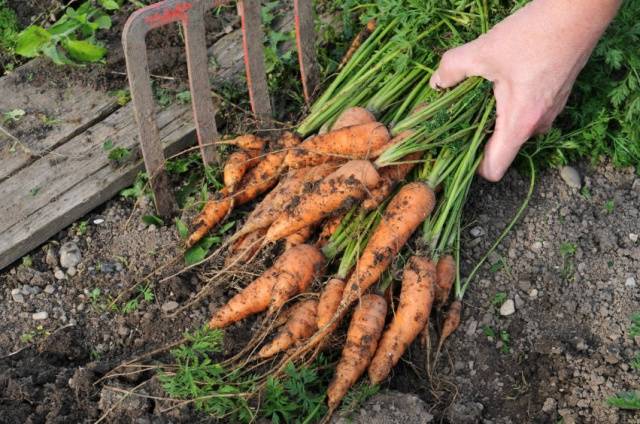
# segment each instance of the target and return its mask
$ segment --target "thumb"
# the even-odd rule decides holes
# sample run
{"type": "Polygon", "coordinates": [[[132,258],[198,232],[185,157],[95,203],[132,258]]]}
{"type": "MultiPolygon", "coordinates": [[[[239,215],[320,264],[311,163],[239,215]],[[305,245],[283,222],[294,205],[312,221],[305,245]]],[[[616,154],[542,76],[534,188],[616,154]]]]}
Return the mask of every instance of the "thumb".
{"type": "Polygon", "coordinates": [[[450,88],[470,76],[481,76],[478,62],[476,59],[476,50],[473,42],[471,42],[456,48],[446,51],[442,57],[438,67],[431,77],[430,81],[430,85],[433,89],[450,88]]]}
{"type": "Polygon", "coordinates": [[[521,123],[526,114],[519,113],[522,110],[510,102],[498,104],[496,110],[496,122],[493,134],[485,146],[484,155],[478,169],[478,173],[487,180],[492,182],[496,182],[500,181],[517,155],[522,146],[532,134],[532,130],[530,131],[524,128],[534,128],[521,123]],[[508,111],[508,115],[502,112],[504,111],[508,111]]]}

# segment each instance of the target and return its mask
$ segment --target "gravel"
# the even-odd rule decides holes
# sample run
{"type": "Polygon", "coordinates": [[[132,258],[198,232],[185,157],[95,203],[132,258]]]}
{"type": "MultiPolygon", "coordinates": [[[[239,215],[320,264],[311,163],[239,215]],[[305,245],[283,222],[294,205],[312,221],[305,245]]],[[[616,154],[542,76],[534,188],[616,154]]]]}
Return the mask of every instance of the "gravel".
{"type": "Polygon", "coordinates": [[[578,189],[582,187],[582,183],[580,175],[578,171],[574,168],[570,166],[563,166],[560,170],[560,176],[568,186],[574,188],[578,188],[578,189]]]}
{"type": "Polygon", "coordinates": [[[48,312],[44,311],[40,311],[42,312],[37,312],[32,314],[32,319],[35,320],[45,320],[49,318],[48,312]]]}
{"type": "Polygon", "coordinates": [[[60,258],[60,265],[64,268],[71,268],[76,267],[80,263],[81,257],[81,253],[79,248],[76,243],[72,242],[67,242],[62,245],[59,252],[60,258]]]}
{"type": "Polygon", "coordinates": [[[501,316],[509,316],[515,313],[516,309],[515,308],[515,303],[513,299],[507,299],[501,306],[499,311],[501,316]]]}
{"type": "Polygon", "coordinates": [[[179,305],[177,302],[173,301],[168,301],[163,304],[161,308],[163,312],[168,313],[177,309],[179,305]]]}

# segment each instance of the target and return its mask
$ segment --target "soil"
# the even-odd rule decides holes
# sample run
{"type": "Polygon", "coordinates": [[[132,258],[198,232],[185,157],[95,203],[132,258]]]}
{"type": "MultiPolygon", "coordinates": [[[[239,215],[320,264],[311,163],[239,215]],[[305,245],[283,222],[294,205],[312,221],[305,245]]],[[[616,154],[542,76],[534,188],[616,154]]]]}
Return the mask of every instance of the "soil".
{"type": "MultiPolygon", "coordinates": [[[[413,346],[383,388],[419,395],[436,422],[467,423],[575,422],[580,423],[639,423],[640,419],[631,412],[614,409],[605,400],[618,392],[640,388],[640,375],[629,365],[640,349],[640,338],[629,337],[630,315],[640,310],[639,284],[640,244],[637,240],[640,205],[640,179],[630,170],[614,170],[608,163],[592,168],[584,163],[581,169],[590,198],[565,185],[556,169],[542,172],[526,215],[497,249],[466,295],[461,328],[450,338],[430,380],[424,370],[424,353],[419,346],[413,346]],[[515,313],[503,317],[493,302],[498,292],[515,303],[515,313]],[[575,253],[564,256],[559,253],[562,243],[575,243],[575,253]],[[499,337],[501,330],[509,334],[508,349],[499,337]],[[613,199],[614,209],[610,213],[604,204],[613,199]]],[[[77,422],[96,419],[115,404],[108,418],[113,422],[129,422],[135,417],[149,423],[204,418],[188,408],[158,417],[159,403],[139,397],[118,403],[119,395],[103,385],[132,388],[152,374],[93,384],[118,362],[178,339],[183,332],[201,326],[222,301],[233,293],[234,281],[214,290],[202,304],[190,308],[176,318],[169,318],[165,312],[185,302],[202,288],[206,270],[185,273],[152,286],[154,300],[145,302],[136,291],[124,293],[118,312],[109,310],[105,305],[148,273],[167,264],[180,255],[179,240],[172,227],[157,228],[143,224],[140,217],[153,211],[149,203],[116,198],[86,216],[87,231],[81,235],[77,224],[65,230],[32,255],[32,266],[16,265],[1,275],[0,355],[24,349],[0,361],[0,407],[2,422],[77,422]],[[54,275],[60,268],[58,250],[66,242],[76,243],[82,256],[73,276],[67,271],[59,281],[54,275]],[[138,307],[126,313],[122,309],[127,300],[138,298],[138,307]],[[47,312],[46,320],[34,320],[40,312],[47,312]]],[[[500,184],[476,183],[467,208],[467,224],[463,245],[466,273],[509,221],[526,193],[529,180],[512,170],[500,184]]],[[[257,320],[230,328],[226,338],[230,352],[243,344],[257,320]]],[[[152,380],[144,392],[163,396],[159,385],[152,380]]],[[[390,410],[383,394],[370,400],[390,410]]],[[[169,276],[171,266],[160,273],[169,276]]]]}

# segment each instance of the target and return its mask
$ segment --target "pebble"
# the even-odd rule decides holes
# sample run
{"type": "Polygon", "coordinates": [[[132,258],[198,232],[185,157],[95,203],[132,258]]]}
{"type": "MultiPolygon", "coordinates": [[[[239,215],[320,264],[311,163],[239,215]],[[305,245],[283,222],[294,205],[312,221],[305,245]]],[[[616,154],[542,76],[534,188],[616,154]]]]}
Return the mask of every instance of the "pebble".
{"type": "Polygon", "coordinates": [[[24,297],[21,292],[21,290],[16,288],[11,291],[11,294],[14,302],[19,303],[24,303],[24,297]]]}
{"type": "Polygon", "coordinates": [[[581,188],[582,184],[580,175],[578,171],[574,168],[570,166],[563,166],[560,170],[560,175],[561,177],[567,185],[573,188],[581,188]]]}
{"type": "Polygon", "coordinates": [[[59,254],[60,256],[60,265],[64,268],[68,268],[75,267],[80,262],[81,258],[81,253],[79,248],[76,243],[72,242],[67,242],[61,246],[59,254]]]}
{"type": "Polygon", "coordinates": [[[49,284],[45,287],[44,292],[48,294],[53,294],[55,292],[55,288],[54,286],[49,284]]]}
{"type": "Polygon", "coordinates": [[[117,331],[118,335],[123,336],[121,337],[126,337],[129,333],[129,329],[125,326],[120,326],[117,331]]]}
{"type": "Polygon", "coordinates": [[[543,245],[542,242],[538,241],[535,242],[531,244],[531,250],[536,251],[534,252],[538,252],[542,249],[543,245]]]}
{"type": "Polygon", "coordinates": [[[529,292],[529,291],[531,288],[531,283],[527,280],[520,280],[518,283],[518,287],[524,292],[529,292]]]}
{"type": "Polygon", "coordinates": [[[557,403],[555,399],[551,398],[547,398],[544,403],[542,409],[543,412],[548,413],[555,411],[557,403]]]}
{"type": "Polygon", "coordinates": [[[635,288],[636,286],[636,282],[634,277],[630,277],[626,279],[625,283],[625,287],[631,288],[635,288]]]}
{"type": "Polygon", "coordinates": [[[629,235],[629,239],[634,242],[637,242],[639,237],[639,235],[634,233],[630,233],[629,235]]]}
{"type": "Polygon", "coordinates": [[[580,339],[576,345],[576,349],[579,351],[586,351],[588,350],[588,346],[586,342],[582,339],[580,339]]]}
{"type": "Polygon", "coordinates": [[[42,312],[33,313],[32,315],[32,319],[35,320],[44,320],[48,319],[48,314],[46,311],[42,311],[42,312]]]}
{"type": "Polygon", "coordinates": [[[67,270],[67,274],[72,277],[76,275],[77,271],[75,267],[69,267],[67,270]]]}
{"type": "Polygon", "coordinates": [[[54,247],[50,245],[47,249],[46,251],[45,262],[52,268],[54,268],[58,266],[58,261],[54,247]]]}
{"type": "Polygon", "coordinates": [[[80,303],[76,308],[77,311],[83,311],[85,309],[85,305],[84,303],[80,303]]]}
{"type": "Polygon", "coordinates": [[[92,221],[94,225],[99,225],[105,222],[105,219],[101,217],[97,217],[92,221]]]}
{"type": "Polygon", "coordinates": [[[65,274],[64,273],[61,269],[57,268],[54,272],[54,277],[58,280],[62,280],[65,278],[65,274]]]}
{"type": "Polygon", "coordinates": [[[32,294],[32,287],[26,284],[24,285],[23,285],[21,289],[21,293],[24,295],[28,295],[32,294]]]}
{"type": "Polygon", "coordinates": [[[472,237],[477,238],[483,236],[485,233],[483,228],[479,226],[474,226],[476,227],[471,228],[469,232],[472,237]]]}
{"type": "Polygon", "coordinates": [[[165,302],[161,307],[162,311],[166,313],[170,312],[176,309],[179,305],[177,302],[173,301],[168,301],[170,302],[165,302]]]}
{"type": "Polygon", "coordinates": [[[500,315],[505,316],[509,316],[515,313],[515,304],[514,300],[510,299],[508,299],[501,305],[500,310],[500,315]]]}
{"type": "Polygon", "coordinates": [[[101,264],[101,271],[104,273],[113,273],[117,270],[116,269],[115,265],[111,262],[105,262],[101,264]]]}
{"type": "Polygon", "coordinates": [[[525,302],[524,301],[517,293],[514,297],[516,309],[517,308],[519,309],[523,307],[525,302]]]}
{"type": "Polygon", "coordinates": [[[537,289],[533,288],[535,289],[532,289],[529,293],[529,297],[534,298],[536,298],[537,297],[539,293],[537,289]]]}

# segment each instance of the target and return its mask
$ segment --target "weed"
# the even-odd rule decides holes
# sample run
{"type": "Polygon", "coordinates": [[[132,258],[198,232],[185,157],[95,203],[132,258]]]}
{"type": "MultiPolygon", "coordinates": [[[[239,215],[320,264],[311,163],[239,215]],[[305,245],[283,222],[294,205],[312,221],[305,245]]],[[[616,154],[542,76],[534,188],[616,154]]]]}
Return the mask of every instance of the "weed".
{"type": "Polygon", "coordinates": [[[574,263],[572,258],[575,254],[577,250],[577,246],[573,243],[567,242],[562,242],[559,248],[559,251],[561,255],[563,263],[562,265],[561,274],[563,280],[568,281],[572,278],[574,271],[574,263]]]}
{"type": "Polygon", "coordinates": [[[58,125],[62,123],[62,120],[48,116],[43,114],[40,118],[43,124],[47,126],[53,126],[58,125]]]}
{"type": "Polygon", "coordinates": [[[38,193],[40,191],[40,187],[35,187],[29,190],[29,194],[33,197],[35,197],[38,193]]]}
{"type": "Polygon", "coordinates": [[[503,292],[498,292],[494,297],[492,300],[491,304],[496,308],[500,308],[502,305],[507,299],[507,293],[503,292]]]}
{"type": "Polygon", "coordinates": [[[0,0],[0,50],[11,52],[15,46],[16,38],[18,31],[18,23],[15,11],[6,5],[6,0],[0,0]]]}
{"type": "Polygon", "coordinates": [[[127,89],[120,89],[122,90],[117,90],[111,93],[112,95],[116,97],[116,101],[119,106],[124,106],[130,102],[131,100],[131,95],[129,90],[127,89]]]}
{"type": "Polygon", "coordinates": [[[98,301],[101,294],[101,289],[97,287],[95,287],[90,291],[88,295],[90,300],[93,305],[96,305],[98,301]]]}
{"type": "Polygon", "coordinates": [[[22,109],[14,109],[3,113],[3,123],[15,123],[17,122],[25,116],[26,112],[22,109]]]}
{"type": "Polygon", "coordinates": [[[44,339],[50,335],[51,333],[47,330],[41,325],[39,325],[34,329],[24,333],[20,336],[20,340],[24,343],[30,343],[34,342],[38,338],[44,339]]]}
{"type": "Polygon", "coordinates": [[[342,405],[340,409],[340,414],[347,417],[355,412],[360,405],[379,392],[379,386],[367,384],[366,382],[362,381],[351,388],[345,396],[342,402],[342,405]]]}
{"type": "Polygon", "coordinates": [[[144,224],[158,226],[156,227],[164,226],[164,221],[159,217],[155,215],[145,215],[141,218],[144,224]]]}
{"type": "Polygon", "coordinates": [[[138,309],[139,305],[138,297],[130,300],[125,303],[121,310],[121,313],[125,315],[134,311],[138,309]]]}
{"type": "Polygon", "coordinates": [[[92,361],[99,361],[101,358],[101,353],[95,349],[91,348],[89,354],[90,352],[90,357],[92,361]]]}
{"type": "Polygon", "coordinates": [[[46,29],[38,25],[31,25],[19,33],[16,38],[15,47],[16,54],[29,58],[43,55],[48,57],[55,63],[60,65],[67,64],[78,64],[102,61],[107,51],[96,39],[96,35],[99,30],[111,29],[112,23],[108,13],[121,8],[115,0],[100,0],[100,7],[91,1],[86,1],[75,9],[67,5],[64,15],[55,23],[46,29]]]}
{"type": "Polygon", "coordinates": [[[189,232],[188,226],[181,219],[177,218],[175,218],[175,222],[178,233],[181,239],[185,240],[184,239],[188,238],[189,232]]]}
{"type": "Polygon", "coordinates": [[[640,352],[638,352],[632,360],[630,364],[631,368],[639,372],[640,372],[640,352]]]}
{"type": "Polygon", "coordinates": [[[84,220],[77,222],[76,230],[75,231],[76,235],[81,236],[86,234],[87,233],[88,225],[88,221],[84,220]]]}
{"type": "Polygon", "coordinates": [[[511,352],[510,343],[510,334],[505,330],[500,330],[499,335],[500,340],[502,343],[500,350],[502,353],[507,354],[511,352]]]}
{"type": "Polygon", "coordinates": [[[146,172],[140,172],[136,177],[134,183],[131,187],[124,189],[120,192],[120,195],[125,198],[132,198],[136,199],[140,198],[144,195],[151,194],[148,185],[148,177],[146,172]]]}
{"type": "Polygon", "coordinates": [[[496,338],[496,334],[495,330],[491,327],[487,325],[482,326],[483,334],[487,337],[495,340],[496,338]]]}
{"type": "Polygon", "coordinates": [[[592,197],[592,195],[588,187],[586,185],[581,188],[580,193],[585,199],[590,200],[592,197]]]}
{"type": "Polygon", "coordinates": [[[491,273],[496,273],[505,267],[504,259],[500,258],[490,266],[490,269],[489,269],[491,273]]]}
{"type": "Polygon", "coordinates": [[[139,291],[142,296],[143,300],[148,303],[152,302],[155,298],[155,296],[152,290],[151,289],[150,285],[145,285],[147,286],[141,286],[139,287],[139,291]]]}
{"type": "Polygon", "coordinates": [[[131,150],[127,148],[119,147],[115,147],[112,140],[108,138],[103,143],[102,147],[103,151],[107,152],[108,159],[118,165],[120,165],[127,161],[131,156],[131,150]]]}
{"type": "Polygon", "coordinates": [[[32,331],[24,333],[20,336],[20,341],[24,343],[30,343],[34,340],[35,336],[35,335],[32,331]]]}
{"type": "Polygon", "coordinates": [[[630,327],[629,333],[631,338],[634,338],[640,336],[640,313],[635,313],[631,318],[632,323],[630,327]]]}
{"type": "Polygon", "coordinates": [[[606,212],[606,213],[610,214],[614,212],[615,205],[614,200],[610,199],[611,200],[606,201],[604,205],[604,209],[606,212]]]}
{"type": "Polygon", "coordinates": [[[170,90],[162,87],[157,84],[153,84],[153,91],[154,97],[160,107],[165,108],[173,103],[173,96],[170,90]]]}
{"type": "Polygon", "coordinates": [[[565,242],[560,245],[560,253],[563,257],[568,256],[572,256],[576,253],[577,247],[575,244],[569,242],[565,242]]]}
{"type": "Polygon", "coordinates": [[[640,410],[640,394],[637,392],[633,392],[622,392],[608,398],[607,403],[611,406],[621,409],[634,410],[640,410]]]}
{"type": "Polygon", "coordinates": [[[33,266],[33,261],[31,256],[29,255],[25,255],[27,256],[22,257],[21,261],[21,265],[24,267],[29,268],[33,266]]]}
{"type": "Polygon", "coordinates": [[[187,104],[191,102],[191,94],[189,90],[185,90],[176,94],[176,100],[181,104],[187,104]]]}

